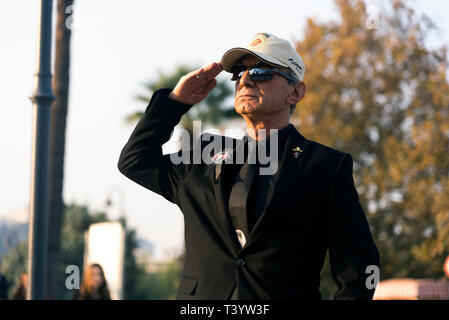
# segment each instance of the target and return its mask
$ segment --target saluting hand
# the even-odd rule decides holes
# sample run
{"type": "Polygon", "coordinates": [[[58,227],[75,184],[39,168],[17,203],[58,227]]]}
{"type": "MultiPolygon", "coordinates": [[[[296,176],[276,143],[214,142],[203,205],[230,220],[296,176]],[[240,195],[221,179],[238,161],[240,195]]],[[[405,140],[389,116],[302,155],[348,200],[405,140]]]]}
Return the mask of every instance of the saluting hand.
{"type": "Polygon", "coordinates": [[[181,77],[177,84],[169,96],[170,98],[179,102],[192,105],[198,103],[207,97],[211,90],[216,86],[217,82],[215,78],[223,69],[220,63],[214,62],[205,67],[191,72],[181,77]]]}

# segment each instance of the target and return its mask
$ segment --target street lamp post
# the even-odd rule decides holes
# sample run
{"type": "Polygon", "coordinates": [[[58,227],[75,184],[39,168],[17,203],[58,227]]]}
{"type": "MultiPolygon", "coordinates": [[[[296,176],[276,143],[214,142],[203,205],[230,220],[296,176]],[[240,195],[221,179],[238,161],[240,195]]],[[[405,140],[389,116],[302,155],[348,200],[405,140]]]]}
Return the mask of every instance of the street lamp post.
{"type": "MultiPolygon", "coordinates": [[[[109,189],[106,199],[106,209],[113,207],[115,202],[114,201],[112,196],[114,192],[118,194],[119,196],[119,203],[118,208],[119,212],[117,218],[122,218],[124,214],[124,194],[122,189],[116,186],[114,186],[109,189]]],[[[112,216],[110,210],[108,211],[110,218],[112,218],[112,216]]]]}
{"type": "Polygon", "coordinates": [[[47,235],[48,197],[48,178],[50,123],[51,105],[54,98],[52,90],[51,58],[52,22],[52,0],[39,0],[37,55],[37,70],[35,75],[34,90],[30,98],[33,104],[33,127],[31,173],[30,207],[28,252],[28,272],[27,299],[45,299],[46,269],[47,235]]]}

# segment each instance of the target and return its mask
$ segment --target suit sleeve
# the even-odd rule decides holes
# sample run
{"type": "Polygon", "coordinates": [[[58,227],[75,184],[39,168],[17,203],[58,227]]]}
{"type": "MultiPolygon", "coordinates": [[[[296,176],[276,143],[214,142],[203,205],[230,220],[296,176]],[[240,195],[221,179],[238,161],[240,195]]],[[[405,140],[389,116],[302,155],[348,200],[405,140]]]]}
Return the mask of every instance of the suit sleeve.
{"type": "MultiPolygon", "coordinates": [[[[187,112],[192,106],[178,102],[169,98],[170,89],[159,89],[153,95],[145,112],[133,131],[128,141],[121,152],[118,164],[119,171],[127,177],[140,185],[161,195],[169,201],[174,203],[177,190],[182,183],[191,166],[185,161],[177,164],[173,163],[171,156],[176,154],[168,155],[162,155],[162,145],[169,140],[174,127],[178,124],[183,114],[187,112]]],[[[178,159],[181,157],[181,151],[177,153],[178,159]]]]}
{"type": "Polygon", "coordinates": [[[370,229],[364,212],[360,204],[358,194],[354,184],[352,173],[353,171],[353,161],[351,155],[346,153],[342,158],[337,167],[332,188],[331,201],[328,230],[329,232],[329,251],[330,265],[333,278],[337,285],[338,289],[334,296],[334,299],[372,299],[375,289],[368,289],[366,285],[366,279],[370,274],[365,273],[367,266],[372,265],[379,267],[380,260],[378,250],[372,238],[370,229]]]}

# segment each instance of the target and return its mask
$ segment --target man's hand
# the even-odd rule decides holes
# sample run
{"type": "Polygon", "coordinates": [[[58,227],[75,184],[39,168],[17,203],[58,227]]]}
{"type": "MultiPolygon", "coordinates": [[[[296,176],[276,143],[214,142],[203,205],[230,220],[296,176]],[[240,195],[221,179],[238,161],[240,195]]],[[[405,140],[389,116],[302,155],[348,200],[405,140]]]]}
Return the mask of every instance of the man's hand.
{"type": "Polygon", "coordinates": [[[211,90],[216,86],[217,82],[215,78],[223,69],[220,63],[214,62],[203,68],[191,72],[181,77],[176,86],[168,97],[179,102],[193,105],[205,99],[211,90]]]}

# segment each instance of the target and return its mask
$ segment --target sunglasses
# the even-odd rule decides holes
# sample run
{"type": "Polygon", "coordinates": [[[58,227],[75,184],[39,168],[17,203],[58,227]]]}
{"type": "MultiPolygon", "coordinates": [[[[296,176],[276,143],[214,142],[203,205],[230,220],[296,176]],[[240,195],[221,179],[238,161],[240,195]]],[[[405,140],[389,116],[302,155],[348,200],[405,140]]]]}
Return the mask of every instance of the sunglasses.
{"type": "Polygon", "coordinates": [[[231,81],[239,81],[247,70],[249,70],[249,75],[251,80],[258,82],[271,80],[275,74],[279,74],[285,78],[290,82],[299,82],[296,78],[290,74],[283,71],[277,68],[256,65],[254,66],[238,66],[234,67],[232,71],[233,75],[232,76],[231,81]]]}

